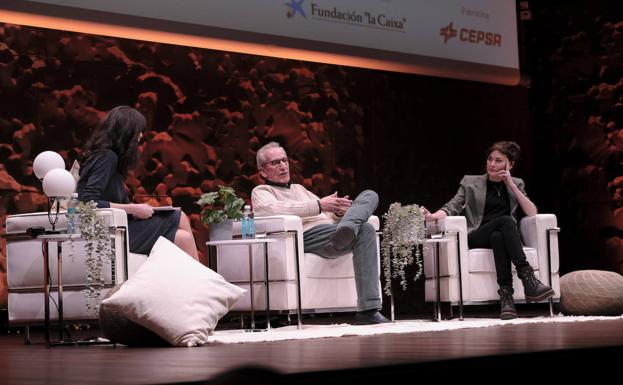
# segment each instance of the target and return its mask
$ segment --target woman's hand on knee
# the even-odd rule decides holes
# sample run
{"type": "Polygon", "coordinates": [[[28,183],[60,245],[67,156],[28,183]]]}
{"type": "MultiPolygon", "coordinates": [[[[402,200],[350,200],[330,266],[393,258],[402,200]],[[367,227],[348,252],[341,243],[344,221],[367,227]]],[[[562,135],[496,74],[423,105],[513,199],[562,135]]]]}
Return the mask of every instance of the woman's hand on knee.
{"type": "Polygon", "coordinates": [[[129,207],[130,210],[125,210],[130,214],[131,214],[138,219],[147,219],[151,217],[153,215],[154,211],[153,207],[147,204],[131,204],[129,207]]]}

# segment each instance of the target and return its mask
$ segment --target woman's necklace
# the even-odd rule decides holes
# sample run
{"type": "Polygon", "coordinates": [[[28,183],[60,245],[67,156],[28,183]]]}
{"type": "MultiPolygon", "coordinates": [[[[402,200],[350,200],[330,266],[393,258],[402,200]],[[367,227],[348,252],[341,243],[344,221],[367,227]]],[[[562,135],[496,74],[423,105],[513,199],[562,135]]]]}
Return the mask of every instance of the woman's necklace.
{"type": "Polygon", "coordinates": [[[497,184],[492,183],[492,185],[495,189],[497,193],[498,197],[502,196],[501,195],[501,191],[502,187],[497,185],[497,184]]]}

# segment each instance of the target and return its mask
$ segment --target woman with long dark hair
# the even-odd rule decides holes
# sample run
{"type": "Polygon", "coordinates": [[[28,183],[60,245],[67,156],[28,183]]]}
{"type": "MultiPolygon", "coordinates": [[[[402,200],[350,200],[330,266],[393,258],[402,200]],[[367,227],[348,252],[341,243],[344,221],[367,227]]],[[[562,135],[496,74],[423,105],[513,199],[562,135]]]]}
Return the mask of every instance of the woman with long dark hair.
{"type": "Polygon", "coordinates": [[[198,259],[197,249],[188,218],[181,210],[161,211],[155,212],[153,207],[147,204],[130,203],[124,183],[127,173],[137,165],[139,153],[138,148],[146,122],[144,117],[139,111],[127,106],[119,106],[112,109],[96,128],[85,146],[79,180],[77,186],[78,196],[81,201],[95,201],[100,208],[117,208],[125,210],[128,215],[129,248],[132,253],[148,254],[159,236],[163,236],[170,240],[194,258],[198,259]]]}
{"type": "Polygon", "coordinates": [[[461,181],[459,189],[455,196],[439,210],[432,214],[425,211],[427,221],[438,220],[450,215],[465,215],[467,222],[469,248],[493,248],[501,308],[500,319],[512,319],[517,317],[513,299],[514,294],[511,269],[511,263],[515,265],[517,273],[523,284],[526,300],[536,302],[546,300],[555,294],[551,287],[542,283],[536,278],[523,250],[520,236],[517,225],[519,211],[528,216],[537,215],[537,206],[526,196],[523,179],[512,177],[510,172],[519,157],[520,147],[515,142],[503,141],[494,143],[487,152],[486,171],[485,175],[465,175],[461,181]]]}

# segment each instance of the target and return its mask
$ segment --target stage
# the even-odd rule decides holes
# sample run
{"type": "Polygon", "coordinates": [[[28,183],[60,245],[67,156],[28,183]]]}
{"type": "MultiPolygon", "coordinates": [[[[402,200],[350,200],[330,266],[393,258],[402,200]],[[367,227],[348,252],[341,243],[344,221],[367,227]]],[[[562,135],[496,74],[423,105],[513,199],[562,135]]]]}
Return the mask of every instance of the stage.
{"type": "Polygon", "coordinates": [[[596,379],[618,372],[623,350],[623,318],[613,320],[509,325],[444,331],[330,338],[237,344],[218,344],[197,348],[131,348],[111,345],[46,347],[41,333],[33,333],[33,345],[24,345],[23,335],[13,334],[0,336],[0,371],[3,384],[62,384],[66,385],[99,384],[223,383],[291,383],[295,384],[314,383],[385,382],[408,376],[414,376],[413,382],[436,376],[439,380],[465,378],[496,382],[503,376],[508,379],[556,379],[584,374],[596,379]]]}

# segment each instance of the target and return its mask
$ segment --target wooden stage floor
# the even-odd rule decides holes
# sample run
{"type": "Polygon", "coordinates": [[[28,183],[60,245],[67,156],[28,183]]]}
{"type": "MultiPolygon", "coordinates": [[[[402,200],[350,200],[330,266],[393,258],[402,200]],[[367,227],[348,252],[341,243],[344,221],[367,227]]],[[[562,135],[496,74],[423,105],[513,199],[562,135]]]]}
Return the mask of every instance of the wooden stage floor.
{"type": "Polygon", "coordinates": [[[623,320],[510,325],[436,332],[333,338],[209,346],[198,348],[132,348],[108,345],[45,347],[42,334],[33,334],[33,345],[24,345],[22,335],[11,334],[0,336],[0,383],[9,385],[46,384],[82,385],[87,384],[146,384],[179,383],[255,384],[360,383],[364,380],[379,382],[397,381],[399,377],[413,375],[423,382],[425,375],[435,375],[440,379],[474,378],[497,382],[500,374],[515,379],[525,369],[529,378],[536,378],[574,376],[581,371],[589,371],[594,379],[613,375],[621,379],[620,361],[623,356],[623,320]],[[241,369],[250,366],[263,369],[241,369]]]}

